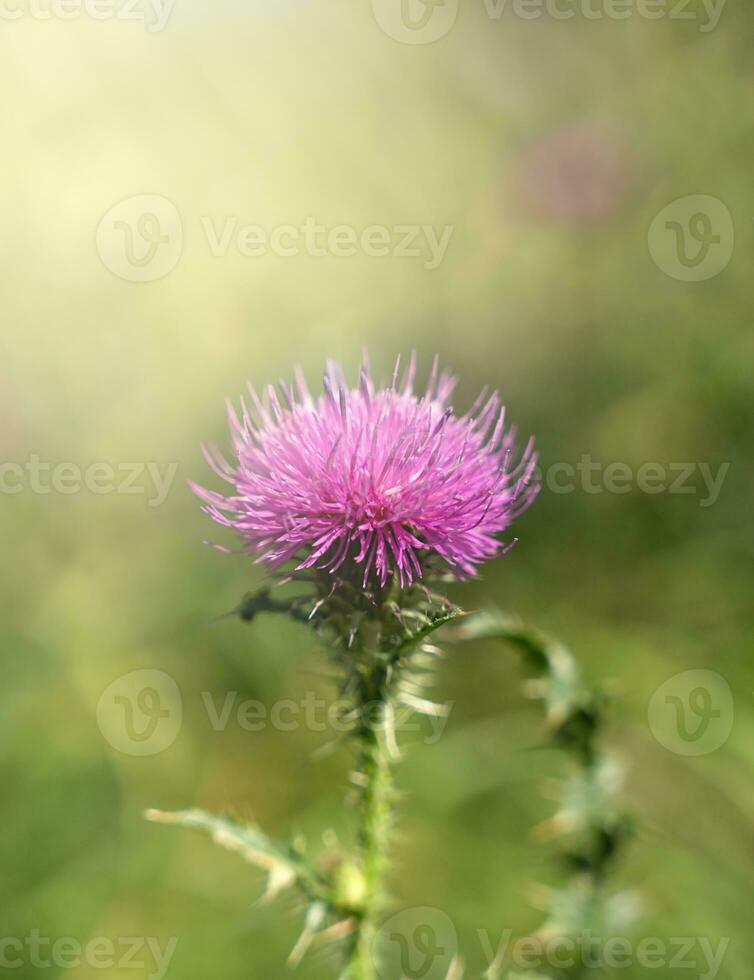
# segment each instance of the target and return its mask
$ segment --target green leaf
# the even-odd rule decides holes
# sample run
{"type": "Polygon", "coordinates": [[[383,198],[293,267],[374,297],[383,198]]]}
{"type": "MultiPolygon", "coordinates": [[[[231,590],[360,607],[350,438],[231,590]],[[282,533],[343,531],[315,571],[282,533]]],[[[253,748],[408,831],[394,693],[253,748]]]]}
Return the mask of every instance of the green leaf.
{"type": "Polygon", "coordinates": [[[470,616],[453,631],[453,638],[458,640],[495,639],[510,643],[522,653],[527,665],[537,678],[528,685],[530,695],[543,699],[546,705],[548,725],[568,741],[583,744],[591,734],[599,704],[594,695],[585,687],[576,659],[565,645],[541,632],[526,625],[514,616],[493,611],[476,613],[470,616]]]}
{"type": "Polygon", "coordinates": [[[268,883],[264,898],[271,898],[286,888],[295,884],[310,898],[319,899],[329,897],[326,883],[307,863],[296,849],[273,842],[258,827],[237,821],[227,816],[215,816],[199,809],[171,812],[160,811],[152,809],[145,812],[146,820],[197,830],[206,834],[218,845],[241,856],[247,862],[265,871],[268,876],[268,883]]]}
{"type": "MultiPolygon", "coordinates": [[[[527,692],[544,701],[551,743],[565,749],[576,764],[575,773],[556,786],[560,809],[537,827],[537,837],[546,840],[561,838],[560,850],[567,866],[576,871],[562,891],[545,890],[546,896],[540,907],[549,915],[539,934],[576,934],[579,930],[596,927],[599,934],[610,936],[619,921],[626,921],[636,902],[633,896],[610,896],[605,889],[605,877],[617,852],[631,832],[631,822],[615,808],[624,770],[618,761],[600,750],[598,737],[603,719],[603,695],[589,690],[583,680],[577,661],[566,646],[543,633],[527,626],[513,616],[494,611],[475,613],[452,630],[456,640],[495,639],[508,643],[520,652],[533,679],[528,680],[527,692]]],[[[541,975],[528,972],[508,974],[508,980],[536,980],[541,975]]],[[[498,974],[488,969],[487,980],[495,980],[498,974]]]]}
{"type": "Polygon", "coordinates": [[[407,626],[405,621],[406,611],[401,611],[402,615],[401,621],[405,628],[405,633],[397,642],[393,651],[393,657],[397,659],[412,650],[440,628],[453,621],[468,615],[458,607],[450,605],[442,605],[439,610],[432,607],[429,611],[418,613],[411,610],[410,618],[417,620],[418,624],[414,629],[407,626]]]}

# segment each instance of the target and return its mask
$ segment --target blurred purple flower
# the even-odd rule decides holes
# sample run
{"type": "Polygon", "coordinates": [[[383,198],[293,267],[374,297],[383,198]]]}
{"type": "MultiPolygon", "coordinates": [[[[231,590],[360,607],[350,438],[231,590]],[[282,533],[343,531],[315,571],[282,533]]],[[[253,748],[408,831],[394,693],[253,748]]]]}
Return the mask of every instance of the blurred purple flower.
{"type": "Polygon", "coordinates": [[[628,149],[614,133],[581,122],[556,128],[524,150],[519,160],[515,179],[517,201],[532,215],[541,219],[569,221],[599,221],[615,213],[623,203],[633,178],[634,161],[628,149]]]}
{"type": "Polygon", "coordinates": [[[375,389],[366,360],[356,389],[348,388],[340,364],[328,363],[324,378],[324,394],[314,399],[297,368],[295,392],[280,382],[282,402],[271,385],[261,400],[250,385],[251,411],[242,397],[240,415],[227,403],[235,458],[231,466],[216,447],[202,449],[211,467],[234,488],[229,496],[189,483],[206,505],[202,508],[218,523],[234,529],[257,559],[274,567],[295,559],[297,569],[320,568],[334,572],[345,565],[363,564],[363,586],[373,572],[382,587],[396,571],[402,588],[421,576],[436,556],[460,578],[474,574],[478,563],[509,550],[497,538],[532,501],[540,488],[533,477],[537,459],[531,439],[519,459],[515,459],[515,428],[506,429],[499,397],[483,392],[466,415],[456,416],[448,403],[457,380],[446,371],[438,375],[437,357],[423,397],[414,395],[415,355],[399,383],[399,357],[390,387],[375,389]]]}

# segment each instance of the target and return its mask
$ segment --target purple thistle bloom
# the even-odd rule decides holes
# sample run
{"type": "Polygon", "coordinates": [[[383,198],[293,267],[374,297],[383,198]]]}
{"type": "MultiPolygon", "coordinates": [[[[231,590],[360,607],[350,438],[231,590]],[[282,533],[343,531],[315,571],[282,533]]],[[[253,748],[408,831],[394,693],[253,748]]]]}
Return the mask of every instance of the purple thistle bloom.
{"type": "Polygon", "coordinates": [[[478,563],[510,550],[496,538],[533,500],[540,488],[533,477],[537,459],[532,439],[516,460],[515,428],[505,429],[503,408],[496,392],[488,397],[484,390],[467,414],[457,417],[448,403],[457,380],[447,371],[438,375],[437,357],[423,397],[413,392],[416,363],[414,355],[399,384],[399,357],[390,387],[375,389],[366,360],[356,389],[348,388],[340,364],[328,363],[324,378],[324,394],[314,399],[297,368],[295,391],[280,382],[283,405],[272,385],[261,400],[250,385],[251,411],[242,397],[240,415],[227,403],[235,458],[231,466],[216,447],[202,448],[208,463],[234,490],[229,496],[189,483],[204,503],[203,509],[218,523],[234,529],[257,560],[276,567],[295,559],[297,569],[319,568],[335,572],[347,563],[363,565],[363,586],[373,573],[382,587],[396,571],[402,588],[421,576],[436,555],[458,578],[475,574],[478,563]]]}

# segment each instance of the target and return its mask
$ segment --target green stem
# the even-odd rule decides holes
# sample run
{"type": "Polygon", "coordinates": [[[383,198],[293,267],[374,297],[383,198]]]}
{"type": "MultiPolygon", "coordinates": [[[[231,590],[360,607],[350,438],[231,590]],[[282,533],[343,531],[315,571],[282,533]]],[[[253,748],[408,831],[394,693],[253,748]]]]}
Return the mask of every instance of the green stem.
{"type": "Polygon", "coordinates": [[[354,775],[360,794],[361,825],[360,830],[361,865],[364,882],[364,897],[352,939],[349,962],[349,980],[373,980],[377,976],[375,942],[379,916],[384,900],[383,880],[387,858],[391,819],[392,779],[389,754],[384,739],[390,702],[386,671],[383,664],[378,664],[360,686],[360,722],[357,736],[360,743],[359,763],[354,775]]]}

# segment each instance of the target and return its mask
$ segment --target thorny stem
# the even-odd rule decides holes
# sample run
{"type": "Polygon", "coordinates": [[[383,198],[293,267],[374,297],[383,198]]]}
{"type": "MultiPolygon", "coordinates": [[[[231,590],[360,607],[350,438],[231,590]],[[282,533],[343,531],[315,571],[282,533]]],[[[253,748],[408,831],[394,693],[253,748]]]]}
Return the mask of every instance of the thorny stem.
{"type": "Polygon", "coordinates": [[[384,900],[383,884],[392,815],[392,779],[390,754],[385,743],[391,708],[390,666],[372,654],[372,664],[361,677],[358,687],[359,724],[356,734],[359,744],[359,761],[352,777],[359,793],[360,825],[359,834],[361,865],[364,882],[364,897],[352,937],[349,958],[348,980],[372,980],[376,975],[377,952],[374,948],[378,919],[384,900]]]}
{"type": "Polygon", "coordinates": [[[343,680],[342,699],[349,705],[348,718],[358,760],[352,775],[358,802],[358,854],[355,861],[343,864],[342,890],[336,879],[331,896],[323,901],[337,928],[346,927],[341,936],[348,936],[342,980],[376,980],[379,965],[378,924],[386,902],[384,880],[392,818],[392,760],[397,757],[394,717],[396,707],[410,697],[413,710],[428,714],[438,707],[422,696],[421,683],[440,651],[427,642],[433,631],[464,614],[445,599],[420,586],[410,594],[389,588],[364,591],[360,582],[340,582],[336,591],[328,575],[315,580],[315,602],[309,593],[287,598],[276,597],[269,586],[245,597],[237,612],[244,621],[252,621],[258,613],[281,612],[311,624],[332,643],[343,680]]]}

